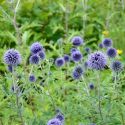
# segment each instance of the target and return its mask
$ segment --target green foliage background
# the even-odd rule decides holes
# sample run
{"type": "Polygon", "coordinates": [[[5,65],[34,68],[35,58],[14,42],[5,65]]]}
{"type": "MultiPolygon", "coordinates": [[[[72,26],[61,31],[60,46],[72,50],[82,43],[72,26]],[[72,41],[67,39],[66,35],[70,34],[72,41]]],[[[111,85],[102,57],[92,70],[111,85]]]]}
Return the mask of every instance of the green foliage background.
{"type": "MultiPolygon", "coordinates": [[[[71,47],[70,40],[74,35],[80,35],[85,39],[85,44],[93,49],[97,49],[97,45],[104,38],[103,31],[109,31],[109,35],[106,37],[110,37],[113,41],[116,48],[125,51],[125,40],[124,42],[125,34],[125,3],[119,0],[21,0],[19,6],[17,13],[17,22],[21,36],[22,42],[22,46],[18,45],[18,40],[16,32],[13,25],[13,18],[14,14],[13,11],[17,1],[15,0],[13,3],[8,0],[0,0],[0,58],[1,56],[0,65],[0,92],[5,92],[4,94],[0,94],[0,101],[1,99],[0,108],[0,116],[1,124],[4,123],[3,125],[16,125],[20,124],[16,111],[14,102],[15,97],[11,93],[10,89],[11,85],[11,75],[7,74],[5,65],[3,63],[3,54],[7,48],[16,48],[20,51],[23,56],[23,61],[28,60],[29,53],[29,46],[35,41],[40,41],[44,46],[47,51],[47,58],[60,56],[60,49],[57,47],[58,43],[61,39],[64,43],[62,47],[65,53],[69,53],[70,47],[71,47]]],[[[88,125],[91,118],[88,118],[90,112],[94,112],[94,109],[86,109],[86,104],[89,108],[90,104],[84,101],[88,99],[88,97],[81,95],[74,94],[74,91],[78,91],[74,83],[66,80],[62,81],[59,75],[61,71],[52,67],[53,74],[50,83],[49,81],[50,90],[53,96],[56,100],[56,104],[61,108],[65,115],[66,119],[66,125],[77,125],[81,123],[88,125]],[[55,78],[59,78],[56,82],[55,78]]],[[[24,92],[24,96],[27,96],[29,103],[22,102],[25,108],[25,110],[22,109],[28,125],[43,125],[54,115],[51,103],[48,97],[48,93],[47,87],[42,87],[36,84],[36,86],[39,91],[32,89],[28,92],[28,96],[24,92]],[[33,112],[37,112],[36,114],[33,112]]],[[[106,79],[105,83],[108,87],[102,89],[103,94],[107,93],[113,97],[112,86],[107,84],[111,82],[111,71],[104,71],[101,77],[110,76],[106,79]]],[[[107,125],[120,125],[119,114],[114,117],[112,116],[116,113],[112,112],[110,115],[109,119],[106,118],[107,125]]],[[[103,102],[106,107],[104,114],[112,108],[115,109],[114,103],[111,106],[109,101],[105,101],[103,102]]],[[[22,73],[22,77],[27,76],[19,66],[18,73],[22,73]]],[[[91,79],[87,81],[90,82],[95,80],[95,79],[90,72],[91,79]]],[[[41,71],[35,73],[39,78],[41,75],[41,71]]],[[[96,122],[97,120],[98,114],[92,117],[96,122]]],[[[96,103],[95,99],[93,96],[90,100],[96,103]]],[[[123,53],[123,58],[119,58],[124,61],[125,57],[123,53]]],[[[48,72],[43,70],[42,73],[43,74],[48,72]]],[[[62,77],[65,77],[65,74],[62,74],[62,77]]],[[[27,65],[24,63],[23,68],[27,65]]],[[[20,83],[25,81],[24,78],[20,83]]],[[[96,124],[100,125],[100,121],[96,124]]],[[[47,64],[45,68],[47,69],[48,65],[47,64]]],[[[25,70],[28,70],[32,67],[30,67],[25,70]]],[[[48,80],[46,76],[45,75],[45,79],[48,80]]],[[[38,83],[41,81],[38,79],[38,83]]],[[[102,80],[101,84],[104,84],[102,80]]],[[[71,72],[72,68],[69,69],[71,72]]],[[[28,83],[28,79],[26,82],[28,83]]],[[[27,88],[30,86],[26,86],[27,88]]]]}
{"type": "MultiPolygon", "coordinates": [[[[55,42],[60,38],[64,37],[66,32],[66,26],[65,28],[66,22],[68,25],[68,34],[80,34],[85,37],[85,41],[86,39],[93,42],[97,42],[101,40],[101,35],[102,33],[105,29],[109,31],[111,37],[117,46],[118,48],[122,48],[122,44],[124,43],[124,36],[125,30],[124,32],[125,19],[124,6],[121,1],[113,0],[100,0],[102,1],[94,0],[21,0],[18,10],[17,16],[17,20],[23,39],[23,43],[25,43],[29,44],[34,41],[37,40],[45,39],[49,42],[51,40],[55,41],[55,42]],[[67,18],[67,22],[66,20],[66,15],[68,15],[67,18]]],[[[1,47],[6,46],[4,45],[10,46],[14,46],[14,45],[17,41],[15,37],[15,31],[12,24],[11,20],[9,20],[13,18],[13,7],[11,6],[15,6],[12,3],[8,2],[10,0],[3,0],[0,4],[1,4],[0,19],[0,35],[1,47]]]]}

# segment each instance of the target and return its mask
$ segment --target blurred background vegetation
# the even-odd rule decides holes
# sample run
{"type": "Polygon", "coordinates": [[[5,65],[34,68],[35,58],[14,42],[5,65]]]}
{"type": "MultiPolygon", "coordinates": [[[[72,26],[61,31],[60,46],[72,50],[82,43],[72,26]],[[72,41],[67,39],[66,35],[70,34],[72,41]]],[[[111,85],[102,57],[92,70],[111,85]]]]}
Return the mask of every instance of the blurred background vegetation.
{"type": "MultiPolygon", "coordinates": [[[[119,49],[124,49],[125,19],[125,8],[123,2],[125,1],[121,0],[21,0],[18,8],[17,15],[17,22],[22,38],[23,45],[24,43],[28,44],[28,45],[35,41],[43,39],[47,42],[51,41],[52,39],[55,43],[59,38],[67,37],[65,36],[70,37],[70,36],[76,34],[80,35],[79,34],[83,36],[85,40],[94,43],[100,42],[102,39],[102,32],[106,30],[107,31],[109,32],[108,37],[112,38],[114,42],[116,47],[119,49]]],[[[0,3],[0,47],[2,48],[6,46],[9,47],[14,47],[17,43],[18,41],[15,34],[15,30],[12,22],[14,14],[14,7],[16,6],[17,0],[1,0],[0,3]]]]}

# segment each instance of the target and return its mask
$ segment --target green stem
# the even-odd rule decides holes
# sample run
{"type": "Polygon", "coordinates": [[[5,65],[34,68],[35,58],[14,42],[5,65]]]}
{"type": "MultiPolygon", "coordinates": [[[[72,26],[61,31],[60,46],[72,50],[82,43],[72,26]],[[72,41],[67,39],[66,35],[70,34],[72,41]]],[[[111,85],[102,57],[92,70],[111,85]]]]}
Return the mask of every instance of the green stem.
{"type": "Polygon", "coordinates": [[[17,91],[16,94],[16,103],[18,110],[19,115],[22,123],[22,125],[25,125],[22,114],[20,107],[21,108],[19,104],[19,101],[18,90],[15,91],[17,91]]]}
{"type": "Polygon", "coordinates": [[[100,75],[99,77],[100,73],[100,72],[95,75],[97,75],[97,79],[98,83],[97,81],[98,85],[98,108],[101,119],[103,122],[103,118],[101,106],[101,100],[100,87],[100,75]]]}
{"type": "Polygon", "coordinates": [[[21,108],[19,104],[19,94],[18,96],[19,92],[19,88],[20,87],[16,86],[15,73],[15,71],[13,71],[12,75],[14,88],[16,98],[16,102],[17,108],[18,111],[17,111],[19,115],[19,117],[21,120],[22,125],[25,125],[23,118],[22,113],[20,109],[21,108]]]}
{"type": "Polygon", "coordinates": [[[34,65],[32,65],[31,68],[29,75],[31,75],[33,71],[34,65]]]}
{"type": "Polygon", "coordinates": [[[86,83],[83,76],[82,75],[82,80],[86,89],[87,95],[90,96],[90,95],[87,84],[86,83]]]}
{"type": "Polygon", "coordinates": [[[18,0],[16,4],[16,6],[14,10],[13,24],[14,27],[17,35],[18,43],[20,46],[22,43],[21,34],[19,28],[17,24],[17,18],[16,20],[17,15],[17,11],[20,3],[20,0],[18,0]]]}

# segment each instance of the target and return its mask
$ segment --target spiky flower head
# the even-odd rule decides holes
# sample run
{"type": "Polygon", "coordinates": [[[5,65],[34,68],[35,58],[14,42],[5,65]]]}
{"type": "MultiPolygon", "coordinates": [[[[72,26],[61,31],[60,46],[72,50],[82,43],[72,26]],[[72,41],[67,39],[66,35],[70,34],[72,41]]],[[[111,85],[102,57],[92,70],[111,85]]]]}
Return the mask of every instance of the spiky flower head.
{"type": "Polygon", "coordinates": [[[75,46],[79,46],[83,44],[83,40],[80,36],[76,36],[71,39],[73,40],[71,40],[73,45],[75,46]]]}
{"type": "Polygon", "coordinates": [[[92,69],[99,70],[103,70],[106,65],[107,61],[107,58],[105,54],[99,51],[97,52],[95,52],[89,55],[88,59],[87,63],[88,61],[88,67],[92,69]]]}
{"type": "Polygon", "coordinates": [[[76,51],[78,51],[78,49],[76,48],[71,48],[70,53],[72,53],[76,51]]]}
{"type": "Polygon", "coordinates": [[[101,50],[103,48],[103,44],[101,43],[100,42],[98,46],[101,50]]]}
{"type": "Polygon", "coordinates": [[[36,42],[31,45],[30,50],[32,54],[36,54],[43,50],[43,49],[42,45],[38,42],[36,42]]]}
{"type": "Polygon", "coordinates": [[[112,71],[116,72],[117,73],[121,71],[122,71],[123,67],[122,63],[121,62],[116,60],[115,62],[114,60],[111,64],[111,67],[112,71]]]}
{"type": "Polygon", "coordinates": [[[29,76],[29,81],[31,82],[35,82],[36,80],[35,76],[32,74],[29,76]]]}
{"type": "Polygon", "coordinates": [[[60,120],[56,118],[52,118],[54,119],[49,120],[47,124],[48,125],[62,125],[60,120]]]}
{"type": "Polygon", "coordinates": [[[40,59],[44,60],[46,55],[45,56],[45,52],[44,51],[40,51],[39,54],[40,59]]]}
{"type": "Polygon", "coordinates": [[[4,62],[9,65],[14,66],[16,66],[21,63],[21,56],[19,52],[20,51],[18,51],[14,49],[10,49],[6,51],[4,55],[4,62]]]}
{"type": "Polygon", "coordinates": [[[86,53],[90,53],[90,48],[88,47],[85,48],[86,53]]]}
{"type": "Polygon", "coordinates": [[[108,48],[107,51],[107,56],[110,58],[115,58],[117,55],[117,50],[114,48],[108,48]]]}
{"type": "Polygon", "coordinates": [[[57,58],[55,62],[55,65],[59,67],[63,66],[65,62],[64,59],[65,58],[59,57],[61,58],[57,58]]]}
{"type": "Polygon", "coordinates": [[[69,62],[70,60],[70,56],[65,54],[64,57],[63,57],[65,62],[69,62]]]}
{"type": "Polygon", "coordinates": [[[91,90],[94,89],[94,85],[95,84],[91,83],[90,82],[89,87],[91,90]]]}
{"type": "Polygon", "coordinates": [[[113,44],[111,39],[109,38],[105,38],[102,42],[103,46],[106,48],[113,46],[111,45],[113,44]]]}
{"type": "Polygon", "coordinates": [[[56,118],[62,122],[64,122],[64,115],[62,113],[58,113],[56,116],[56,118]]]}
{"type": "Polygon", "coordinates": [[[36,54],[33,55],[32,54],[29,60],[31,64],[38,64],[39,62],[39,56],[36,54]]]}
{"type": "Polygon", "coordinates": [[[72,75],[74,79],[79,79],[83,74],[83,68],[80,66],[79,66],[75,67],[75,69],[73,71],[72,75]]]}
{"type": "Polygon", "coordinates": [[[78,62],[81,61],[83,56],[82,55],[80,51],[74,51],[76,52],[72,52],[71,57],[74,62],[78,62]]]}

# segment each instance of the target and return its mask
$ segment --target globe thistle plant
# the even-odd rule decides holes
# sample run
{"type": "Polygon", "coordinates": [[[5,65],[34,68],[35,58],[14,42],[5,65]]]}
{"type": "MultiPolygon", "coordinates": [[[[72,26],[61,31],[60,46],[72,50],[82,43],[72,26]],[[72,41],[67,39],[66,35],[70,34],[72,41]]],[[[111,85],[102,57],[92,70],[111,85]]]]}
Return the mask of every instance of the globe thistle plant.
{"type": "Polygon", "coordinates": [[[73,37],[71,41],[74,46],[79,46],[83,44],[83,40],[80,36],[77,36],[73,37]]]}
{"type": "Polygon", "coordinates": [[[64,55],[64,57],[63,57],[65,62],[69,62],[70,60],[70,56],[68,55],[64,55]]]}
{"type": "Polygon", "coordinates": [[[40,59],[44,60],[45,58],[45,52],[44,51],[40,51],[39,54],[40,59]]]}
{"type": "Polygon", "coordinates": [[[101,49],[103,48],[103,44],[101,43],[97,46],[101,49]]]}
{"type": "Polygon", "coordinates": [[[86,53],[90,53],[90,48],[86,47],[85,49],[86,53]]]}
{"type": "Polygon", "coordinates": [[[29,76],[29,81],[31,82],[35,82],[36,80],[35,76],[32,74],[29,76]]]}
{"type": "Polygon", "coordinates": [[[8,65],[12,66],[16,66],[21,63],[21,56],[19,52],[17,50],[13,49],[10,49],[6,51],[4,55],[4,62],[8,65]]]}
{"type": "Polygon", "coordinates": [[[112,45],[112,40],[108,38],[105,38],[102,42],[103,46],[106,48],[113,46],[112,45]]]}
{"type": "Polygon", "coordinates": [[[89,85],[90,90],[93,90],[94,89],[94,85],[95,84],[91,83],[89,85]]]}
{"type": "Polygon", "coordinates": [[[75,48],[71,48],[70,53],[72,53],[76,51],[77,51],[79,50],[75,48]]]}
{"type": "Polygon", "coordinates": [[[38,42],[36,42],[31,45],[30,50],[32,54],[36,54],[43,50],[43,49],[42,45],[38,42]]]}
{"type": "Polygon", "coordinates": [[[64,59],[65,58],[59,57],[61,58],[57,58],[55,62],[55,65],[59,67],[63,66],[65,62],[64,59]]]}
{"type": "Polygon", "coordinates": [[[39,56],[36,54],[33,55],[32,54],[29,60],[31,64],[38,64],[39,62],[39,56]]]}
{"type": "Polygon", "coordinates": [[[121,71],[122,71],[123,67],[122,63],[119,61],[114,61],[111,63],[111,67],[112,71],[117,73],[121,71]]]}
{"type": "Polygon", "coordinates": [[[107,51],[107,56],[110,58],[115,58],[117,55],[117,50],[114,48],[109,48],[107,51]]]}
{"type": "Polygon", "coordinates": [[[56,116],[56,118],[62,122],[64,122],[64,115],[60,113],[59,112],[56,116]]]}
{"type": "Polygon", "coordinates": [[[89,55],[88,59],[87,63],[88,61],[88,67],[92,69],[99,70],[103,70],[106,65],[107,61],[107,58],[105,54],[99,51],[97,52],[95,52],[89,55]]]}
{"type": "Polygon", "coordinates": [[[72,52],[71,57],[74,62],[78,62],[81,61],[83,56],[82,55],[80,51],[74,51],[76,52],[72,52]]]}
{"type": "Polygon", "coordinates": [[[80,66],[79,66],[75,67],[75,69],[73,71],[72,75],[74,79],[79,79],[83,74],[83,68],[80,66]]]}
{"type": "Polygon", "coordinates": [[[55,118],[54,118],[50,120],[49,120],[47,124],[48,125],[62,125],[61,121],[59,119],[55,118]]]}

